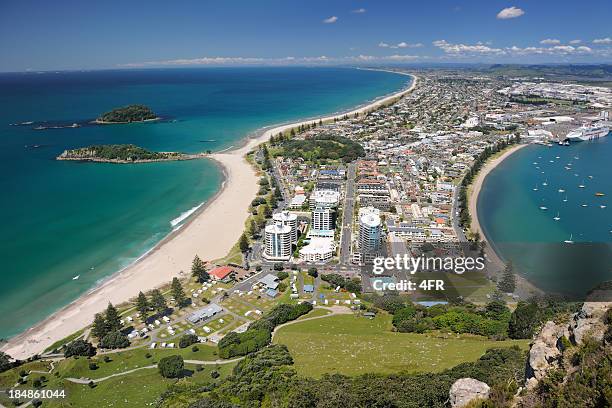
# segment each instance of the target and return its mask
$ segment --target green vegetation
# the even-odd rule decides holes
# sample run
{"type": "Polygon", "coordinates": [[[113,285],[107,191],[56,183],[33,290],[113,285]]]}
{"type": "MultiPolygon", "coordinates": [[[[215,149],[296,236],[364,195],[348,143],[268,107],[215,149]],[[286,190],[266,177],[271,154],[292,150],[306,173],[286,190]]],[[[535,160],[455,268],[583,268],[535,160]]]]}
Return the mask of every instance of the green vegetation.
{"type": "Polygon", "coordinates": [[[348,163],[365,156],[365,152],[362,146],[358,143],[347,138],[339,136],[324,135],[313,138],[307,139],[291,139],[283,141],[273,154],[293,158],[303,158],[308,161],[325,162],[329,160],[341,160],[348,163]]]}
{"type": "Polygon", "coordinates": [[[96,350],[91,343],[84,341],[86,340],[79,339],[67,344],[64,348],[64,355],[66,358],[74,356],[79,356],[90,357],[96,354],[96,350]]]}
{"type": "Polygon", "coordinates": [[[196,278],[199,283],[203,283],[210,280],[210,276],[206,270],[204,263],[196,254],[192,263],[192,267],[191,272],[192,272],[192,276],[196,278]]]}
{"type": "Polygon", "coordinates": [[[318,377],[328,373],[338,373],[346,375],[356,375],[368,373],[383,373],[440,371],[466,361],[474,361],[490,347],[508,347],[517,345],[524,349],[528,347],[528,341],[495,341],[472,335],[459,335],[400,333],[392,331],[391,316],[386,313],[380,313],[372,320],[353,315],[339,315],[301,322],[283,327],[275,334],[274,343],[287,345],[296,363],[296,370],[302,375],[318,377]]]}
{"type": "Polygon", "coordinates": [[[177,378],[182,376],[184,368],[184,362],[183,358],[179,355],[172,355],[161,359],[158,364],[158,368],[161,375],[166,378],[177,378]]]}
{"type": "Polygon", "coordinates": [[[178,160],[184,157],[182,154],[173,152],[163,152],[165,153],[154,152],[132,144],[121,144],[117,145],[94,145],[81,148],[66,150],[56,159],[61,160],[75,160],[88,161],[117,162],[124,163],[150,161],[173,160],[178,160]]]}
{"type": "Polygon", "coordinates": [[[123,107],[114,109],[101,115],[101,116],[96,119],[97,122],[112,123],[122,123],[141,122],[147,120],[152,120],[158,118],[149,107],[142,105],[130,105],[123,107]]]}
{"type": "Polygon", "coordinates": [[[509,320],[508,334],[510,338],[519,339],[529,339],[536,333],[544,322],[548,320],[557,320],[578,311],[580,305],[578,303],[564,302],[552,297],[548,297],[536,298],[538,297],[526,301],[522,301],[518,303],[509,320]]]}
{"type": "Polygon", "coordinates": [[[497,349],[489,350],[477,361],[460,365],[437,374],[399,374],[387,375],[369,374],[356,377],[347,377],[340,375],[328,376],[318,379],[300,377],[293,366],[293,360],[286,347],[276,344],[247,357],[234,368],[233,374],[212,390],[208,389],[198,391],[191,389],[162,397],[160,407],[172,407],[171,402],[182,396],[183,406],[217,408],[260,407],[306,407],[310,408],[325,407],[392,407],[415,408],[428,407],[441,408],[447,406],[449,388],[457,378],[470,377],[485,381],[496,390],[510,388],[523,380],[524,353],[517,348],[497,349]]]}
{"type": "Polygon", "coordinates": [[[129,346],[130,342],[127,336],[123,333],[119,331],[115,331],[107,334],[100,340],[99,347],[106,349],[114,349],[125,348],[129,346]]]}
{"type": "Polygon", "coordinates": [[[345,278],[340,275],[336,274],[325,274],[321,275],[321,279],[326,282],[331,286],[335,287],[339,286],[343,289],[349,292],[357,293],[361,293],[361,285],[360,280],[356,278],[350,279],[345,278]]]}
{"type": "Polygon", "coordinates": [[[246,331],[242,333],[230,332],[218,343],[220,358],[228,358],[245,355],[259,350],[269,344],[272,338],[272,333],[275,327],[279,325],[298,318],[303,315],[311,311],[313,307],[310,303],[301,303],[296,305],[280,304],[270,311],[259,320],[251,324],[246,331]]]}

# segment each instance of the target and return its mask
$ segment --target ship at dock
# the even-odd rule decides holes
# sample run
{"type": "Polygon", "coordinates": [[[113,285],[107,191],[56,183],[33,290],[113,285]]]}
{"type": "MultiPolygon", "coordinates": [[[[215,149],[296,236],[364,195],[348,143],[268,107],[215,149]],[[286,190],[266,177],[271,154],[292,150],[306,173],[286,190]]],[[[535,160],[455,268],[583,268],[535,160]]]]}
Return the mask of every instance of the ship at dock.
{"type": "Polygon", "coordinates": [[[568,133],[565,140],[572,142],[591,141],[607,136],[610,130],[609,112],[605,111],[600,113],[601,120],[599,121],[588,124],[584,124],[580,127],[572,130],[568,133]]]}

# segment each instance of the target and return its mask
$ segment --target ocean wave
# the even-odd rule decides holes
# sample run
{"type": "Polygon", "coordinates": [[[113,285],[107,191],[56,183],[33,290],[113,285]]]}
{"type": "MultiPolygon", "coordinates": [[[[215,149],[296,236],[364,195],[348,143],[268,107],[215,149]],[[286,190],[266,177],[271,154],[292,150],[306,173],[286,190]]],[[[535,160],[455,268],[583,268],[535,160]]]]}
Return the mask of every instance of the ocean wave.
{"type": "Polygon", "coordinates": [[[204,203],[204,202],[180,214],[180,216],[170,221],[170,226],[174,227],[183,221],[200,208],[204,203]]]}

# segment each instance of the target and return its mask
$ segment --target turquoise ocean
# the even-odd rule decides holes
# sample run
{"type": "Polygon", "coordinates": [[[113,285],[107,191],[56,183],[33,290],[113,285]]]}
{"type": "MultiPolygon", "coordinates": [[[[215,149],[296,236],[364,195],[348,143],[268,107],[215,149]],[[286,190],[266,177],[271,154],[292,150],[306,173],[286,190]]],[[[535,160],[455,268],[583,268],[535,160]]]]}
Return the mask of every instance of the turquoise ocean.
{"type": "Polygon", "coordinates": [[[599,283],[612,279],[612,135],[594,141],[574,143],[570,146],[545,147],[540,145],[530,145],[514,153],[493,170],[486,178],[478,200],[478,217],[487,239],[504,261],[511,261],[516,270],[546,292],[565,295],[577,300],[599,283]]]}
{"type": "Polygon", "coordinates": [[[244,137],[266,126],[347,110],[408,86],[411,78],[391,73],[343,68],[236,68],[166,69],[0,74],[0,212],[3,216],[0,241],[0,339],[16,335],[77,298],[145,253],[183,222],[193,209],[210,199],[219,189],[223,180],[221,170],[208,160],[130,165],[66,162],[53,160],[62,150],[95,144],[132,143],[152,150],[194,152],[209,150],[216,151],[240,144],[244,137]],[[101,113],[117,107],[135,103],[149,105],[163,120],[155,123],[97,126],[87,124],[101,113]],[[82,124],[77,128],[62,128],[73,123],[82,124]],[[35,130],[40,125],[57,129],[35,130]]]}

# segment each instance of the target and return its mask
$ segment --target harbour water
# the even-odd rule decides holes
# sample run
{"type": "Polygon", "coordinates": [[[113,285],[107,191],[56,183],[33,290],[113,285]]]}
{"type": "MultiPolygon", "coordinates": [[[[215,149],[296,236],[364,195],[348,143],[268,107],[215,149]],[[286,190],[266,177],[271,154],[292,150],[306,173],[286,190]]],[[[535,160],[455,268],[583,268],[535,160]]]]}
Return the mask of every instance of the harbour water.
{"type": "Polygon", "coordinates": [[[96,144],[132,143],[152,150],[189,152],[216,151],[237,145],[247,135],[265,126],[346,110],[408,86],[410,78],[392,73],[344,68],[236,68],[168,69],[0,74],[0,210],[4,217],[0,237],[0,338],[13,336],[41,320],[141,256],[175,228],[179,228],[189,215],[218,191],[222,182],[221,171],[209,160],[124,165],[54,161],[55,157],[66,149],[96,144]],[[153,123],[95,126],[87,123],[103,112],[133,103],[146,104],[164,120],[153,123]],[[67,126],[74,122],[82,127],[36,130],[37,126],[67,126]]]}
{"type": "Polygon", "coordinates": [[[612,280],[612,165],[612,137],[608,136],[595,141],[573,143],[569,146],[546,147],[538,145],[532,145],[518,151],[505,160],[487,176],[478,200],[478,217],[488,241],[493,244],[499,255],[506,261],[512,261],[516,270],[546,292],[566,295],[579,299],[592,287],[603,281],[612,280]]]}

